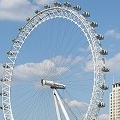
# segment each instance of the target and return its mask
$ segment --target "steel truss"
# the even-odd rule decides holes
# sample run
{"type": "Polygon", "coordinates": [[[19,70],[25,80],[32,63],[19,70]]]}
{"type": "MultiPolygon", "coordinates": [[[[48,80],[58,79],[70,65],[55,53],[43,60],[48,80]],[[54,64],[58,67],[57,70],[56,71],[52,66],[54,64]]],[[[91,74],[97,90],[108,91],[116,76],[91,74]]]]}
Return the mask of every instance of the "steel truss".
{"type": "MultiPolygon", "coordinates": [[[[48,8],[42,11],[37,11],[35,16],[32,18],[27,20],[27,24],[19,29],[19,31],[20,31],[18,35],[14,40],[13,38],[13,43],[12,47],[8,53],[8,58],[5,64],[3,65],[4,69],[4,73],[2,81],[2,107],[4,115],[4,119],[7,120],[14,120],[14,116],[12,112],[12,107],[10,97],[11,88],[12,76],[14,67],[17,57],[18,53],[19,55],[20,50],[26,39],[30,34],[37,26],[41,24],[47,20],[55,18],[61,18],[69,20],[77,25],[83,32],[86,37],[90,47],[93,58],[94,68],[94,82],[92,95],[88,109],[88,110],[84,118],[84,120],[91,120],[95,119],[96,120],[98,117],[99,111],[101,107],[100,108],[99,103],[103,102],[103,99],[104,89],[100,87],[105,83],[105,75],[107,71],[104,70],[108,69],[105,67],[104,56],[100,52],[102,49],[102,45],[101,47],[100,40],[96,36],[98,35],[95,30],[94,27],[91,26],[91,22],[87,21],[86,17],[85,17],[81,14],[80,14],[76,11],[70,8],[66,7],[59,7],[58,6],[54,7],[48,8]],[[107,69],[103,69],[103,67],[105,68],[107,69]]],[[[53,91],[55,103],[57,114],[57,116],[60,116],[59,111],[58,108],[57,99],[60,103],[59,97],[56,90],[54,89],[53,91]]],[[[59,119],[57,120],[62,120],[60,119],[62,118],[58,117],[59,119]]],[[[66,120],[68,120],[70,119],[66,117],[66,120]]]]}

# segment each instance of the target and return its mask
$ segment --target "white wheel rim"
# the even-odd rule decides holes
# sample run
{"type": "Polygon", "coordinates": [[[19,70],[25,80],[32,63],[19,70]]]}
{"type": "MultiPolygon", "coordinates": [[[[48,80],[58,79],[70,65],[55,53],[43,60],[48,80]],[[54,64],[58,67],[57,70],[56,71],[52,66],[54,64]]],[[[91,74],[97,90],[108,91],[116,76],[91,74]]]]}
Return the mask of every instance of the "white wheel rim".
{"type": "Polygon", "coordinates": [[[36,27],[43,22],[47,21],[46,20],[58,17],[61,17],[69,20],[75,23],[84,33],[90,45],[93,58],[94,66],[94,81],[92,97],[91,96],[90,104],[88,108],[88,110],[85,116],[84,120],[92,120],[96,118],[97,118],[100,109],[98,106],[99,102],[103,100],[103,92],[104,92],[100,87],[101,83],[105,80],[105,73],[103,72],[101,72],[101,68],[106,65],[101,61],[103,60],[103,56],[99,53],[101,49],[100,42],[96,37],[97,34],[96,34],[95,30],[91,27],[89,22],[81,15],[80,15],[76,12],[70,9],[63,7],[51,7],[53,8],[49,8],[40,12],[31,19],[21,30],[16,39],[17,40],[20,42],[14,42],[11,51],[15,51],[15,54],[11,56],[12,55],[8,55],[8,59],[6,63],[6,65],[10,66],[10,68],[6,68],[4,69],[4,73],[3,80],[8,80],[2,82],[2,93],[6,92],[8,94],[5,98],[2,94],[2,106],[7,106],[7,109],[3,109],[4,117],[5,120],[7,120],[9,117],[9,120],[14,120],[13,116],[12,111],[10,96],[11,83],[13,71],[16,59],[19,52],[26,39],[34,29],[36,27]],[[99,62],[102,62],[101,66],[100,67],[99,62]],[[41,21],[40,18],[43,18],[41,21]],[[57,12],[60,11],[62,12],[57,12]]]}

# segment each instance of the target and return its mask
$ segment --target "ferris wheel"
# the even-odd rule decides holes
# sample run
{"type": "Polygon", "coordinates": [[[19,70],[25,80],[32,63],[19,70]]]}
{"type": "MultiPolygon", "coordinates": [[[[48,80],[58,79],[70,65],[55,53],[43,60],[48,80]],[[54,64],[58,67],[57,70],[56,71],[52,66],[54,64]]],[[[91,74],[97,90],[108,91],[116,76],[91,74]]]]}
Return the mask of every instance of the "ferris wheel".
{"type": "Polygon", "coordinates": [[[90,17],[90,13],[86,12],[81,12],[81,7],[78,5],[72,7],[71,3],[67,2],[63,4],[55,1],[54,6],[46,5],[44,6],[44,10],[35,10],[35,16],[26,19],[27,23],[19,29],[19,33],[16,38],[12,40],[13,43],[11,49],[7,53],[8,55],[6,63],[3,65],[4,69],[3,79],[1,79],[2,85],[2,90],[1,94],[2,98],[2,104],[0,108],[3,110],[4,120],[70,120],[97,120],[101,108],[105,107],[103,100],[104,91],[108,89],[108,87],[105,81],[106,72],[109,72],[109,70],[105,65],[105,60],[104,56],[108,54],[108,52],[102,48],[101,41],[104,37],[100,34],[96,34],[95,28],[99,25],[95,22],[88,21],[88,17],[90,17]],[[24,43],[28,47],[27,51],[23,51],[25,50],[24,43]],[[87,110],[82,109],[85,105],[87,106],[87,110]],[[21,55],[22,60],[18,59],[21,55]],[[16,63],[19,66],[15,66],[16,63]]]}

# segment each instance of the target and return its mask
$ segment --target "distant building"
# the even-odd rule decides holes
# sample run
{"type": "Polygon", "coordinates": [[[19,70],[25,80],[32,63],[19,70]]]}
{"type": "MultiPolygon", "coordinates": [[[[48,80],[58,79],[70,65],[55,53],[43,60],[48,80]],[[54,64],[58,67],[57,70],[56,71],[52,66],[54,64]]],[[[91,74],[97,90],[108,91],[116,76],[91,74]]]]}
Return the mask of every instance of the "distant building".
{"type": "Polygon", "coordinates": [[[118,83],[112,84],[112,92],[110,94],[110,113],[109,116],[110,114],[109,120],[120,120],[120,82],[118,83]]]}

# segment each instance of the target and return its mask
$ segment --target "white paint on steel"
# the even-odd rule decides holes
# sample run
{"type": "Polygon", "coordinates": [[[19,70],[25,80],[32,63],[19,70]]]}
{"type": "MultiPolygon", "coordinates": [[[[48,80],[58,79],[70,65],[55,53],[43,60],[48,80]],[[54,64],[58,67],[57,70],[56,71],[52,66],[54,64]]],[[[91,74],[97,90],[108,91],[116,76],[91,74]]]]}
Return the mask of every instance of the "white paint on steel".
{"type": "Polygon", "coordinates": [[[101,72],[101,68],[106,65],[105,64],[103,61],[103,56],[99,53],[102,48],[100,44],[100,42],[96,37],[97,34],[93,27],[90,26],[90,22],[85,19],[81,14],[79,14],[71,9],[66,7],[53,7],[42,11],[36,15],[30,20],[29,20],[27,24],[20,29],[20,33],[18,35],[14,41],[13,39],[13,45],[10,51],[14,51],[14,54],[8,55],[8,58],[6,64],[10,67],[8,68],[4,68],[4,72],[2,86],[2,93],[4,92],[8,93],[8,97],[7,95],[6,97],[2,95],[2,102],[4,117],[5,120],[14,120],[11,106],[10,94],[10,90],[12,78],[13,70],[17,56],[20,50],[26,39],[34,29],[36,27],[40,24],[46,21],[46,20],[58,17],[60,18],[67,19],[75,23],[83,32],[86,37],[90,47],[93,58],[94,68],[94,82],[92,96],[90,102],[90,106],[89,104],[88,110],[85,116],[84,120],[92,120],[98,116],[100,108],[98,107],[98,103],[103,100],[103,94],[104,92],[100,87],[104,80],[105,82],[105,73],[103,72],[101,72]],[[4,107],[4,106],[7,106],[5,110],[4,107]]]}
{"type": "Polygon", "coordinates": [[[61,120],[60,111],[59,112],[58,102],[57,98],[55,94],[55,89],[53,89],[53,94],[54,98],[55,106],[57,117],[58,120],[61,120]]]}
{"type": "Polygon", "coordinates": [[[57,98],[59,103],[64,115],[66,120],[70,120],[70,119],[64,106],[61,99],[58,94],[56,89],[54,89],[54,94],[55,92],[56,98],[57,98]]]}

